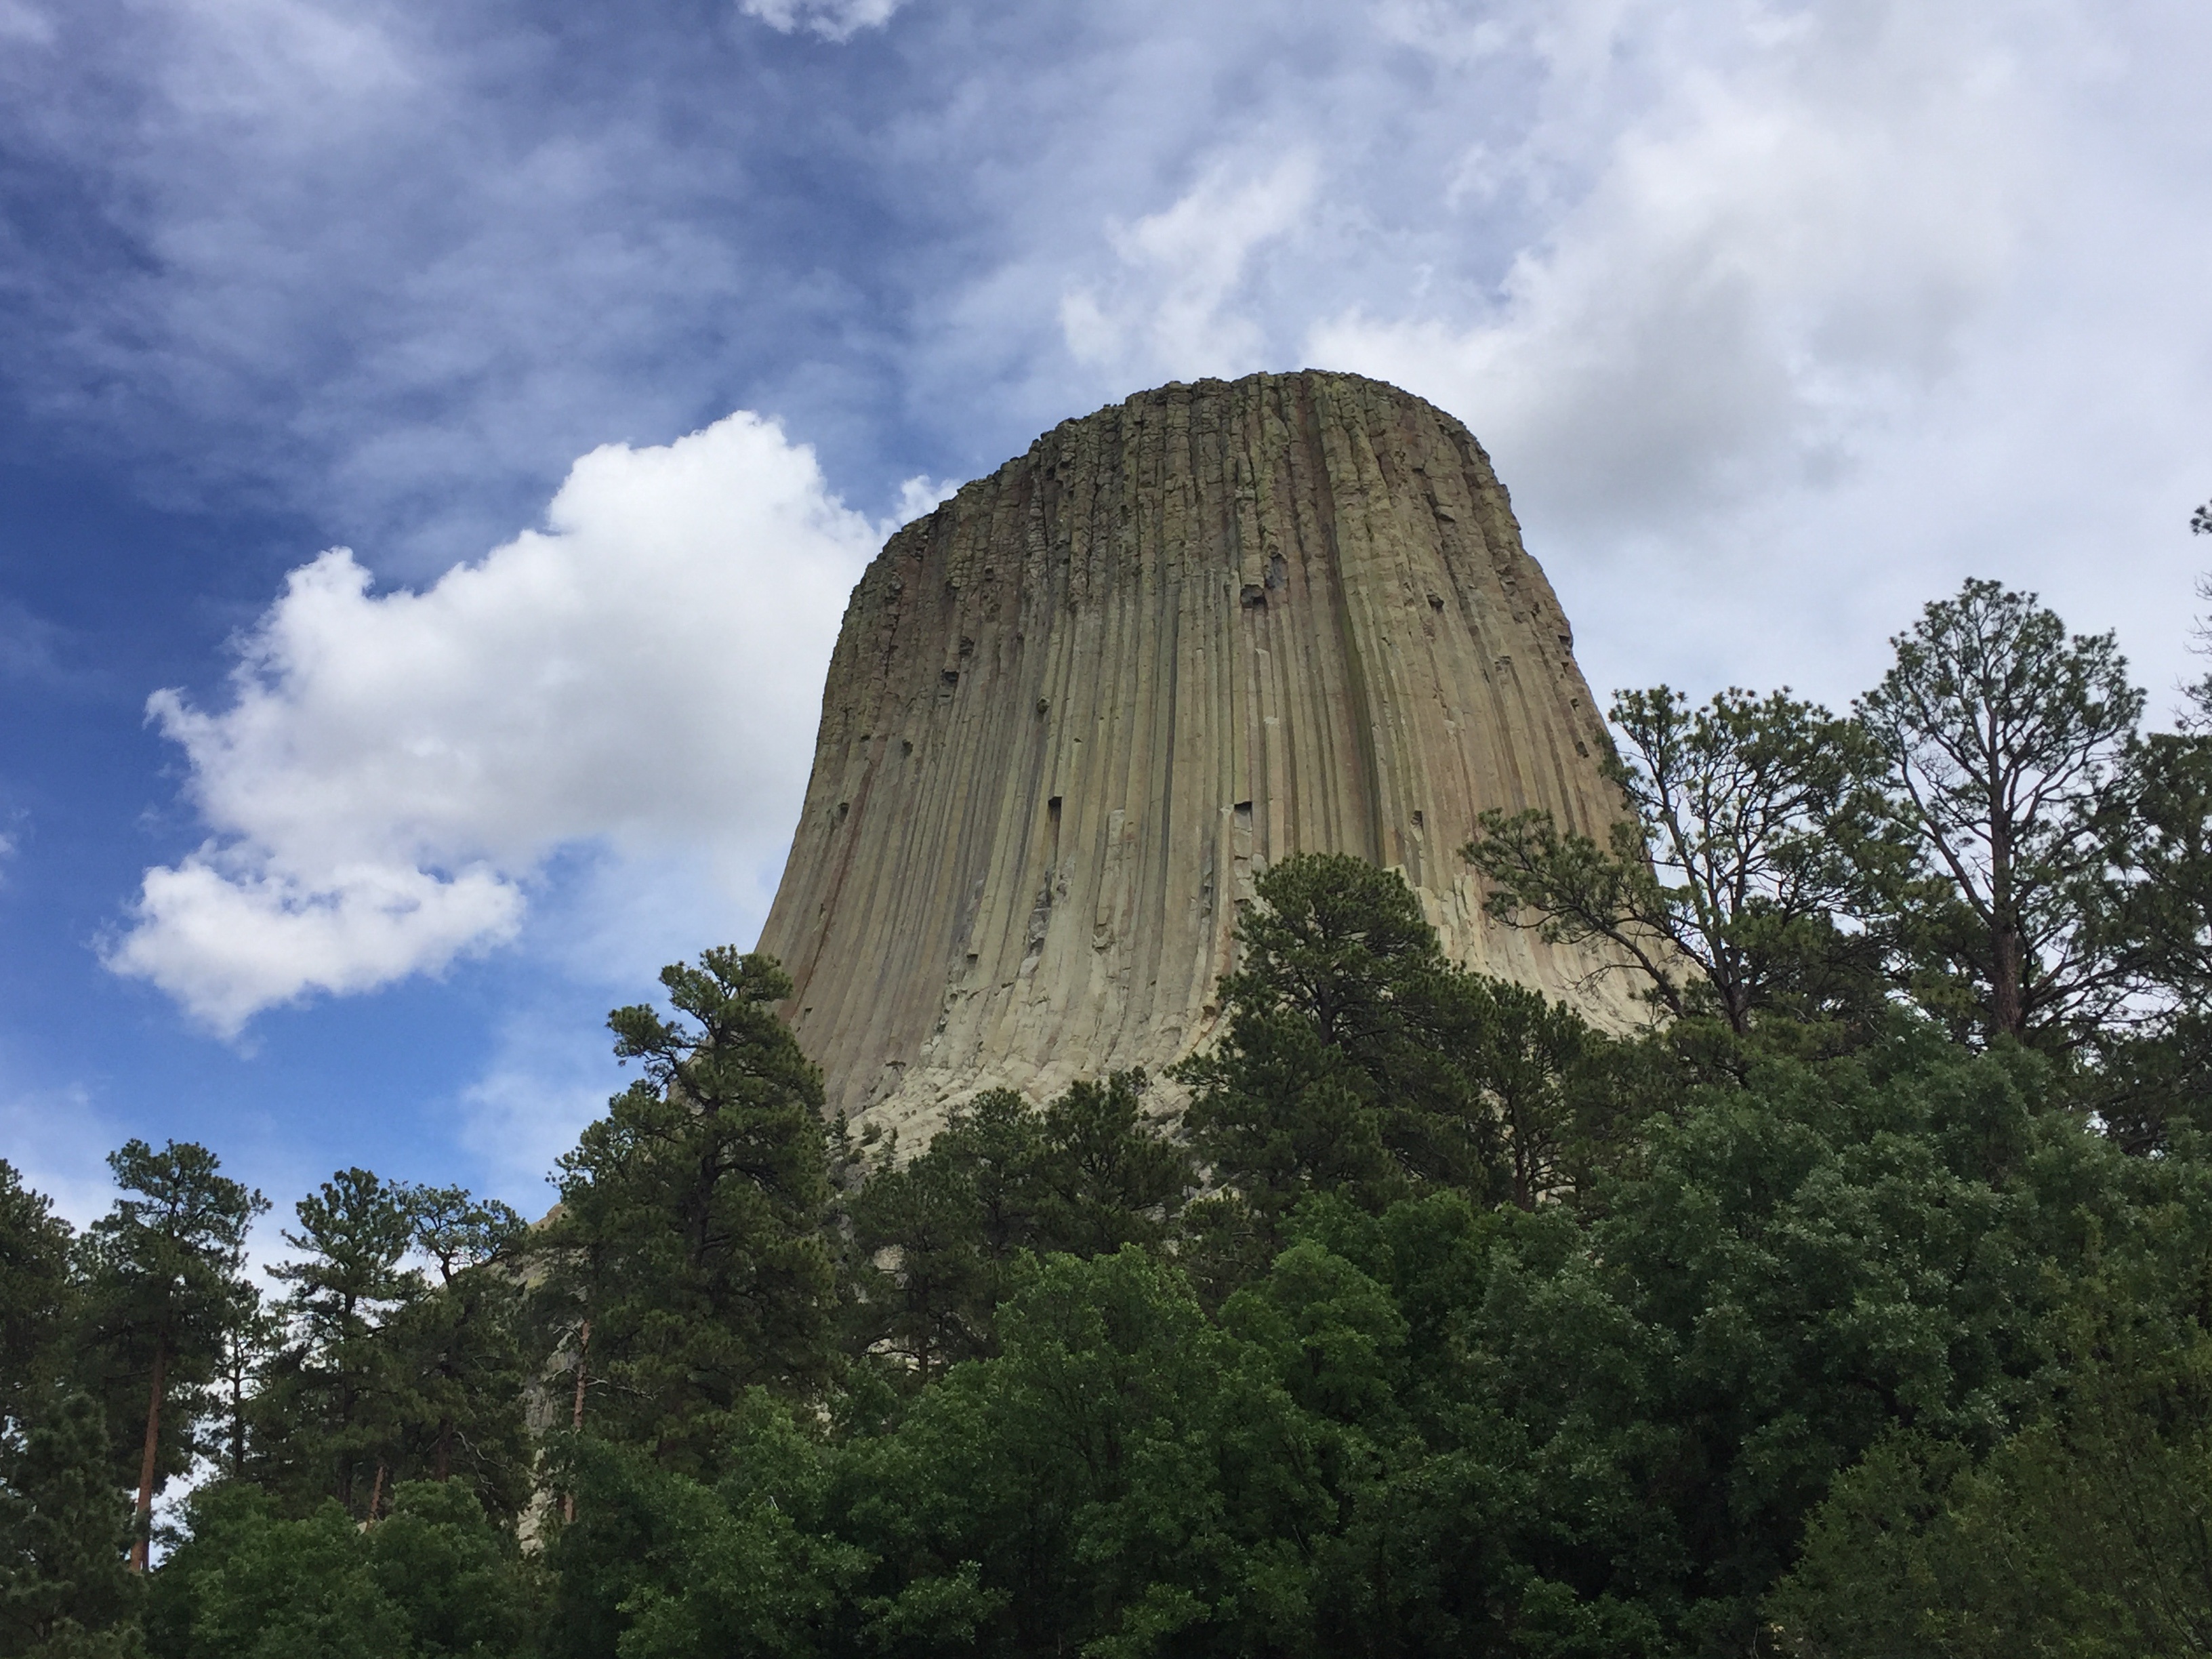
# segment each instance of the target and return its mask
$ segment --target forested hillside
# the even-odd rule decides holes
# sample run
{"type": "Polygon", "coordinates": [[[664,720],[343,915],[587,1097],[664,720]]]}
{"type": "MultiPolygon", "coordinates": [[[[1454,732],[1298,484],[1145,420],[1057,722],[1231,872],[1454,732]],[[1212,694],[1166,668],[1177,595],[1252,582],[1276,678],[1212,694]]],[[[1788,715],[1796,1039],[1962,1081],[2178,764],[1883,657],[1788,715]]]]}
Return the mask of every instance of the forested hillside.
{"type": "Polygon", "coordinates": [[[245,1270],[245,1235],[264,1205],[194,1145],[119,1150],[114,1210],[79,1235],[0,1164],[0,1655],[676,1659],[732,1655],[2170,1655],[2212,1648],[2212,686],[2193,692],[2196,726],[2152,736],[2110,638],[2072,636],[2030,597],[1978,582],[1925,610],[1882,682],[1842,715],[1777,694],[1625,693],[1612,711],[1630,817],[1601,842],[1533,815],[1490,815],[1467,848],[1501,922],[1601,945],[1652,1008],[1648,1030],[1607,1033],[1534,993],[1455,968],[1402,881],[1350,858],[1300,857],[1267,872],[1221,994],[1224,1041],[1176,1069],[1172,1115],[1141,1074],[1097,1079],[1044,1103],[985,1093],[919,1152],[823,1123],[819,1079],[773,1011],[789,984],[771,960],[711,949],[611,1024],[636,1079],[561,1161],[559,1208],[538,1225],[467,1194],[343,1170],[289,1211],[273,1285],[245,1270]],[[199,1476],[176,1529],[149,1538],[149,1494],[188,1470],[199,1476]]]}

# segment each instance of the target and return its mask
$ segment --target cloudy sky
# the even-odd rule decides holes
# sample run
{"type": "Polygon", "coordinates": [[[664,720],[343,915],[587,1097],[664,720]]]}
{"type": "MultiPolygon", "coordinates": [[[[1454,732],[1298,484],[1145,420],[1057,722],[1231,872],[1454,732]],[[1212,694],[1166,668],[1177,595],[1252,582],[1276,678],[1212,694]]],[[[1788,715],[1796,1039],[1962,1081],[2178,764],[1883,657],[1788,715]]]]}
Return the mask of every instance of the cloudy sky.
{"type": "Polygon", "coordinates": [[[2193,506],[2212,494],[2212,11],[2197,0],[0,0],[0,1150],[81,1216],[104,1205],[101,1154],[127,1134],[201,1138],[283,1202],[341,1164],[477,1185],[537,1208],[550,1161],[614,1082],[600,1018],[672,957],[756,934],[798,806],[826,656],[847,590],[886,530],[1060,420],[1162,380],[1316,364],[1391,378],[1462,416],[1492,450],[1597,685],[1793,685],[1841,704],[1881,672],[1888,635],[1968,574],[2039,589],[2078,629],[2116,629],[2160,712],[2192,665],[2193,506]]]}

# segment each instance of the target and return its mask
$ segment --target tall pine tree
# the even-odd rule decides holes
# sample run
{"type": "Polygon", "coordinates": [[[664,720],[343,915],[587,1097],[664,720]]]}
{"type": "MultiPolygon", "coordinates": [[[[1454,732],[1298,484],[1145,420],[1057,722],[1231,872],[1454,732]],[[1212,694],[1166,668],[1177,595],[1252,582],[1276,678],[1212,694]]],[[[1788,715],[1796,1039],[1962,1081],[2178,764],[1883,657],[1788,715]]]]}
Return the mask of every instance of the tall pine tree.
{"type": "Polygon", "coordinates": [[[538,1248],[550,1265],[547,1289],[573,1328],[580,1414],[586,1378],[605,1377],[606,1429],[652,1445],[678,1467],[707,1465],[724,1422],[750,1385],[807,1395],[835,1372],[833,1261],[820,1230],[830,1194],[820,1078],[774,1010],[792,984],[771,959],[723,946],[661,973],[673,1014],[638,1004],[611,1013],[617,1054],[645,1072],[561,1160],[561,1211],[538,1248]]]}
{"type": "Polygon", "coordinates": [[[127,1425],[143,1423],[144,1430],[118,1451],[135,1466],[138,1534],[132,1547],[132,1565],[143,1571],[152,1500],[162,1480],[188,1469],[195,1447],[192,1432],[241,1291],[245,1243],[252,1218],[269,1206],[260,1194],[222,1175],[215,1155],[197,1144],[170,1141],[160,1152],[134,1138],[107,1160],[125,1195],[88,1231],[84,1245],[91,1316],[88,1355],[105,1397],[110,1431],[128,1437],[127,1425]]]}

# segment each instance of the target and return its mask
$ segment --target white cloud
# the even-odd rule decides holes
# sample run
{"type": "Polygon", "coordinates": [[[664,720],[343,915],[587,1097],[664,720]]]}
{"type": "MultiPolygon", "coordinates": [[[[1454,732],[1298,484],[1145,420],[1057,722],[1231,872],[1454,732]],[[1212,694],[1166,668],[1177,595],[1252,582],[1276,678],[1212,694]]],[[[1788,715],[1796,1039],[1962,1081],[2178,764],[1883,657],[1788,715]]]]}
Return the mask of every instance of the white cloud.
{"type": "Polygon", "coordinates": [[[88,1091],[80,1085],[24,1091],[11,1083],[0,1086],[0,1145],[26,1185],[52,1200],[55,1212],[79,1229],[89,1224],[110,1208],[116,1193],[104,1158],[121,1139],[94,1105],[88,1091]]]}
{"type": "Polygon", "coordinates": [[[1508,50],[1517,30],[1504,8],[1483,8],[1468,15],[1468,9],[1448,0],[1380,0],[1370,10],[1376,30],[1387,40],[1413,47],[1454,66],[1478,63],[1508,50]]]}
{"type": "Polygon", "coordinates": [[[787,34],[802,27],[830,41],[842,43],[865,28],[883,27],[899,9],[904,0],[741,0],[741,11],[787,34]]]}
{"type": "MultiPolygon", "coordinates": [[[[64,50],[0,52],[0,122],[121,227],[113,273],[57,263],[44,306],[0,307],[25,383],[66,409],[100,387],[134,488],[173,443],[213,473],[252,477],[377,550],[380,570],[425,576],[498,540],[596,430],[667,430],[728,387],[802,416],[855,477],[994,465],[1054,421],[1153,380],[1302,361],[1382,372],[1454,408],[1492,450],[1599,684],[1783,680],[1846,696],[1915,605],[1971,569],[2040,587],[2078,627],[2118,626],[2154,693],[2179,677],[2197,544],[2182,520],[2205,493],[2212,162],[2197,69],[2212,46],[2212,9],[2166,3],[1924,0],[1375,0],[1365,5],[915,7],[900,15],[899,52],[787,52],[769,86],[689,21],[648,22],[605,65],[528,58],[466,8],[206,0],[171,7],[15,5],[54,21],[64,50]]],[[[572,779],[446,820],[411,796],[429,762],[403,755],[397,805],[286,813],[280,790],[224,818],[185,904],[225,941],[276,933],[200,992],[212,1007],[386,972],[372,941],[426,962],[523,917],[517,954],[575,955],[533,861],[550,829],[673,848],[666,870],[730,862],[642,819],[611,831],[572,779]],[[314,827],[414,816],[430,829],[339,858],[316,849],[314,827]],[[346,956],[301,978],[319,927],[346,956]]],[[[780,27],[858,27],[884,9],[755,0],[780,27]]],[[[82,240],[41,231],[31,272],[82,240]]],[[[332,605],[348,616],[383,606],[340,583],[332,605]]],[[[796,709],[820,684],[813,661],[786,688],[796,709]]],[[[29,659],[0,617],[0,661],[29,659]]]]}
{"type": "Polygon", "coordinates": [[[2206,139],[2186,70],[2212,40],[2212,14],[2068,4],[1996,9],[1960,0],[1807,8],[1605,0],[1537,11],[1481,8],[1512,27],[1477,36],[1474,8],[1411,0],[1391,9],[1397,36],[1453,70],[1504,52],[1531,55],[1530,108],[1511,132],[1471,141],[1441,192],[1439,223],[1513,225],[1517,248],[1493,281],[1477,272],[1271,323],[1299,334],[1307,360],[1386,376],[1461,414],[1490,449],[1577,627],[1582,660],[1600,689],[1668,679],[1692,688],[1785,682],[1840,702],[1881,672],[1887,636],[1968,574],[2036,589],[2078,629],[2116,628],[2154,698],[2180,677],[2190,582],[2198,561],[2175,504],[2199,486],[2212,392],[2212,322],[2191,302],[2212,251],[2206,139]]]}
{"type": "Polygon", "coordinates": [[[445,875],[388,860],[331,865],[310,857],[301,868],[254,840],[205,848],[173,867],[155,866],[146,873],[132,930],[106,957],[111,969],[153,981],[217,1031],[234,1036],[255,1012],[314,990],[343,994],[370,989],[417,970],[439,971],[465,950],[507,941],[520,926],[525,902],[512,877],[485,863],[445,875]]]}
{"type": "MultiPolygon", "coordinates": [[[[1955,363],[1960,331],[1998,296],[2032,212],[2046,147],[2033,106],[2006,54],[1944,7],[1875,7],[1753,16],[1731,62],[1690,59],[1637,7],[1608,20],[1665,69],[1669,92],[1608,131],[1576,120],[1570,140],[1540,121],[1505,173],[1554,185],[1594,161],[1594,179],[1514,261],[1497,301],[1470,319],[1421,311],[1384,319],[1356,309],[1318,324],[1306,337],[1312,358],[1379,374],[1449,405],[1513,459],[1513,482],[1557,501],[1565,512],[1618,526],[1765,492],[1845,462],[1860,433],[1923,394],[1955,363]]],[[[1562,104],[1578,108],[1590,76],[1585,40],[1549,51],[1562,104]]]]}
{"type": "Polygon", "coordinates": [[[582,1128],[605,1111],[609,1099],[628,1079],[614,1071],[604,1030],[548,1010],[527,1009],[512,1012],[501,1021],[490,1066],[462,1093],[463,1145],[480,1160],[489,1188],[530,1214],[542,1210],[548,1202],[547,1184],[560,1155],[573,1146],[582,1128]]]}
{"type": "Polygon", "coordinates": [[[151,698],[149,712],[191,761],[190,794],[216,835],[176,866],[149,870],[129,930],[107,952],[111,968],[153,981],[216,1030],[234,1034],[256,1011],[312,993],[365,990],[512,938],[525,915],[526,889],[548,857],[563,847],[598,842],[640,857],[697,855],[724,884],[743,884],[781,853],[811,753],[821,676],[847,593],[882,530],[830,495],[811,451],[758,416],[743,412],[664,447],[603,447],[579,460],[550,507],[544,532],[529,532],[422,590],[376,593],[350,552],[334,549],[291,574],[284,593],[241,643],[228,708],[206,713],[171,690],[151,698]]]}
{"type": "Polygon", "coordinates": [[[66,645],[63,630],[5,598],[0,598],[0,677],[41,682],[52,685],[64,684],[72,678],[61,661],[66,645]]]}
{"type": "Polygon", "coordinates": [[[1128,225],[1109,227],[1110,240],[1121,267],[1105,285],[1073,287],[1062,298],[1060,312],[1064,342],[1079,362],[1136,375],[1157,373],[1181,379],[1242,374],[1259,365],[1267,335],[1255,319],[1234,309],[1255,251],[1297,228],[1314,198],[1320,171],[1311,152],[1298,150],[1283,158],[1262,175],[1241,177],[1229,163],[1217,164],[1172,206],[1128,225]]]}
{"type": "Polygon", "coordinates": [[[890,523],[892,527],[902,526],[926,515],[956,493],[959,486],[957,480],[932,480],[926,475],[918,474],[902,480],[890,523]]]}
{"type": "Polygon", "coordinates": [[[0,0],[0,40],[15,40],[39,46],[52,46],[55,33],[52,20],[40,10],[21,0],[0,0]]]}

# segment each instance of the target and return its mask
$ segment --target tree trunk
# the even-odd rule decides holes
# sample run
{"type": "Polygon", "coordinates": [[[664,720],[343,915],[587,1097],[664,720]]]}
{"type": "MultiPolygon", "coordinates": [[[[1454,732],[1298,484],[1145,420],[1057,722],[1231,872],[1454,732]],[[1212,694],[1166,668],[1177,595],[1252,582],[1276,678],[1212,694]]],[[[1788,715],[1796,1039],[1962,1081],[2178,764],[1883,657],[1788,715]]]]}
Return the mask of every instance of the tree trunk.
{"type": "MultiPolygon", "coordinates": [[[[584,1418],[585,1393],[587,1378],[588,1350],[591,1334],[591,1321],[586,1317],[580,1322],[579,1355],[572,1417],[572,1430],[580,1431],[584,1418]]],[[[575,1516],[574,1494],[571,1492],[565,1496],[563,1505],[564,1522],[573,1522],[575,1516]]]]}
{"type": "Polygon", "coordinates": [[[2001,1032],[2024,1040],[2027,1024],[2024,989],[2026,951],[2018,928],[2002,926],[1994,931],[1993,1020],[2001,1032]]]}
{"type": "Polygon", "coordinates": [[[246,1431],[243,1401],[243,1377],[242,1371],[234,1371],[232,1379],[231,1422],[230,1425],[231,1474],[234,1479],[242,1479],[246,1431]]]}
{"type": "Polygon", "coordinates": [[[376,1467],[369,1503],[367,1519],[371,1524],[376,1521],[386,1474],[386,1463],[380,1459],[376,1467]]]}
{"type": "Polygon", "coordinates": [[[2014,892],[2014,849],[2017,828],[2005,805],[2005,791],[2001,779],[1993,774],[1987,781],[1990,823],[1990,875],[1989,900],[1991,920],[1991,994],[1993,1022],[1997,1032],[2021,1040],[2026,1033],[2024,985],[2026,954],[2014,892]]]}
{"type": "Polygon", "coordinates": [[[583,1420],[587,1372],[588,1351],[592,1331],[591,1321],[587,1317],[580,1322],[579,1356],[572,1416],[572,1430],[580,1431],[583,1420]]]}
{"type": "Polygon", "coordinates": [[[154,1357],[140,1478],[135,1508],[136,1523],[129,1562],[131,1571],[143,1573],[148,1568],[150,1538],[150,1514],[157,1461],[158,1440],[167,1356],[166,1341],[157,1341],[154,1357]]]}

